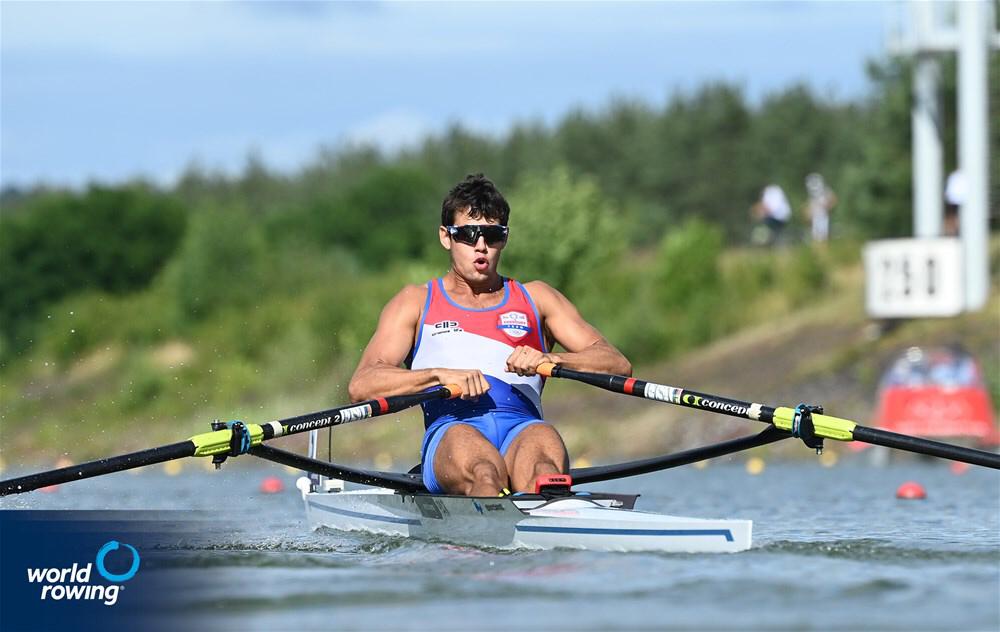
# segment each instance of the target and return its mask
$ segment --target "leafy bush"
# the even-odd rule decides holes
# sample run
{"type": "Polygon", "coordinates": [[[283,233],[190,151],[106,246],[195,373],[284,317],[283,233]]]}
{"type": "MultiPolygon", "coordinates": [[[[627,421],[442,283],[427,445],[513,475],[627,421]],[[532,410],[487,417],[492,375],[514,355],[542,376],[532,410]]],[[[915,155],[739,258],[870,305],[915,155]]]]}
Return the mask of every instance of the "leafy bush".
{"type": "Polygon", "coordinates": [[[45,310],[45,318],[39,320],[36,330],[38,337],[38,347],[45,356],[60,361],[68,361],[101,344],[123,342],[129,345],[146,345],[165,339],[176,326],[175,315],[167,307],[171,298],[157,286],[148,291],[119,296],[97,291],[90,291],[75,295],[57,303],[45,310]]]}
{"type": "Polygon", "coordinates": [[[814,248],[807,247],[799,247],[790,261],[790,268],[788,272],[788,279],[784,289],[793,301],[803,302],[817,299],[819,294],[827,288],[829,281],[829,275],[826,268],[827,264],[814,248]]]}
{"type": "Polygon", "coordinates": [[[723,243],[722,231],[718,227],[692,218],[664,237],[658,252],[654,277],[656,281],[654,292],[659,309],[668,351],[685,349],[709,341],[720,328],[720,311],[725,305],[725,290],[720,265],[723,243]]]}
{"type": "Polygon", "coordinates": [[[193,214],[187,235],[167,274],[167,283],[171,289],[182,320],[193,322],[203,319],[221,307],[247,308],[262,298],[263,289],[261,283],[264,275],[266,247],[261,229],[246,214],[235,209],[203,210],[193,214]]]}
{"type": "Polygon", "coordinates": [[[70,294],[90,289],[120,294],[140,289],[147,285],[177,248],[185,230],[186,216],[176,199],[137,185],[111,188],[93,186],[81,195],[65,193],[43,195],[32,200],[17,213],[0,217],[0,329],[16,343],[23,343],[29,326],[42,308],[70,294]]]}

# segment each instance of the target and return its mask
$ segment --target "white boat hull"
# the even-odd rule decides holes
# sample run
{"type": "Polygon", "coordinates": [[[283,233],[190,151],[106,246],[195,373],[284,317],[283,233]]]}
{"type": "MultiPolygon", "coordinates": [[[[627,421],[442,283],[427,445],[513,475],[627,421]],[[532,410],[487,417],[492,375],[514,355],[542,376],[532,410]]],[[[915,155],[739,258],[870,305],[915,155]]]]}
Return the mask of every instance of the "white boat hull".
{"type": "Polygon", "coordinates": [[[540,549],[569,548],[605,551],[656,551],[686,553],[738,552],[749,549],[751,544],[752,520],[711,520],[682,517],[632,510],[633,496],[579,494],[567,497],[547,498],[532,495],[492,498],[400,493],[380,489],[324,492],[303,491],[307,519],[312,530],[324,527],[341,530],[356,530],[487,547],[540,549]]]}

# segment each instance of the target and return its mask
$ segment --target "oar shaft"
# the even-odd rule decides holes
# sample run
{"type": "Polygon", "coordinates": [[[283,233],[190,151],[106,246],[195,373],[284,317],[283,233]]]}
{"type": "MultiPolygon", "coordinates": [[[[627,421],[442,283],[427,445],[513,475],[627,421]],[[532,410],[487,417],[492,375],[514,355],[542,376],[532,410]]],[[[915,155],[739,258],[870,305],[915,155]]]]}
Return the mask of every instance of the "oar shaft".
{"type": "Polygon", "coordinates": [[[462,389],[455,385],[444,385],[424,392],[386,397],[293,417],[264,424],[262,440],[334,426],[397,412],[431,400],[459,397],[462,389]]]}
{"type": "MultiPolygon", "coordinates": [[[[792,432],[796,410],[786,407],[774,407],[645,381],[633,378],[577,371],[546,362],[536,369],[540,375],[572,379],[615,392],[702,410],[769,423],[785,432],[792,432]]],[[[987,452],[861,426],[852,421],[818,413],[812,413],[811,417],[816,437],[841,441],[857,441],[1000,469],[1000,455],[987,452]]]]}
{"type": "Polygon", "coordinates": [[[196,445],[190,440],[182,442],[80,464],[12,479],[0,481],[0,496],[26,492],[49,486],[154,464],[194,455],[196,445]]]}
{"type": "Polygon", "coordinates": [[[704,410],[741,418],[766,422],[772,422],[775,408],[756,403],[743,401],[655,383],[629,377],[583,372],[548,363],[538,367],[538,374],[571,379],[593,385],[603,389],[636,397],[663,402],[700,410],[704,410]]]}
{"type": "MultiPolygon", "coordinates": [[[[186,441],[64,468],[34,474],[18,478],[0,481],[0,496],[31,491],[44,487],[191,456],[203,457],[231,453],[234,431],[229,427],[195,435],[186,441]]],[[[434,399],[453,398],[461,395],[461,388],[455,385],[444,385],[419,393],[386,397],[261,424],[245,424],[250,447],[257,446],[269,439],[337,425],[397,412],[434,399]]]]}
{"type": "Polygon", "coordinates": [[[910,436],[857,425],[853,431],[854,440],[876,445],[974,464],[995,469],[1000,469],[1000,455],[988,452],[910,436]]]}
{"type": "Polygon", "coordinates": [[[789,434],[769,425],[758,434],[727,441],[658,457],[611,465],[571,469],[570,474],[575,484],[581,484],[609,480],[664,470],[755,448],[789,438],[789,434]]]}
{"type": "Polygon", "coordinates": [[[319,460],[274,448],[268,445],[262,445],[251,448],[250,455],[330,478],[405,492],[422,492],[426,491],[419,475],[401,474],[361,470],[319,460]]]}

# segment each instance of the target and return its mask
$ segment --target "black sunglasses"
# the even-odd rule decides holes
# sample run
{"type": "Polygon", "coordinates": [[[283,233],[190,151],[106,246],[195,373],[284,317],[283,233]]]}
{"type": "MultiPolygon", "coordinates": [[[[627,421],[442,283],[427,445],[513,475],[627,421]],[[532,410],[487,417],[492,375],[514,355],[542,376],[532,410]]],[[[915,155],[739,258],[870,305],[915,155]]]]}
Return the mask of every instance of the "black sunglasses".
{"type": "Polygon", "coordinates": [[[506,242],[508,236],[509,230],[508,226],[496,224],[469,224],[458,226],[444,226],[452,239],[468,245],[475,246],[478,241],[480,236],[484,237],[486,244],[492,246],[498,245],[506,242]]]}

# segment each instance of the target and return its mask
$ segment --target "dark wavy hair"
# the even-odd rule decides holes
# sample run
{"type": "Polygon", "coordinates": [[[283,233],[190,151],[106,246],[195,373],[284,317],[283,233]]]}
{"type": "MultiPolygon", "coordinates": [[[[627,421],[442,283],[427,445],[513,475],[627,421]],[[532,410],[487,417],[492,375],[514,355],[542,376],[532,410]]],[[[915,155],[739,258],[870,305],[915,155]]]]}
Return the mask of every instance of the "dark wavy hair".
{"type": "Polygon", "coordinates": [[[461,182],[451,189],[442,204],[441,222],[443,226],[453,225],[456,213],[468,210],[469,216],[473,219],[484,219],[506,225],[510,214],[510,208],[507,202],[491,180],[481,173],[469,175],[461,182]]]}

